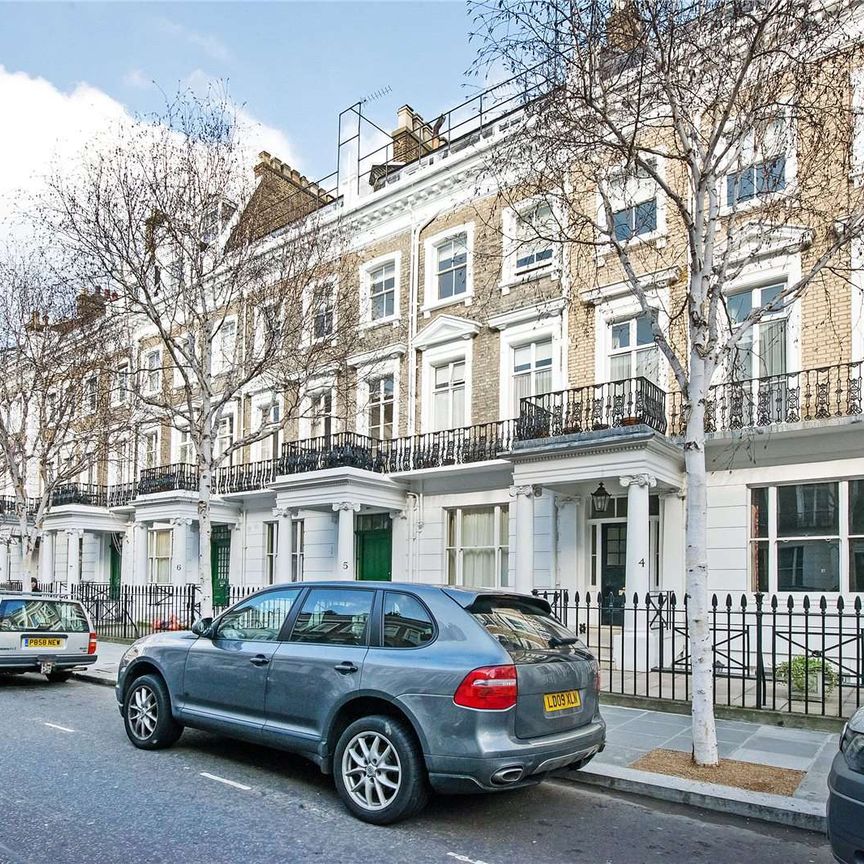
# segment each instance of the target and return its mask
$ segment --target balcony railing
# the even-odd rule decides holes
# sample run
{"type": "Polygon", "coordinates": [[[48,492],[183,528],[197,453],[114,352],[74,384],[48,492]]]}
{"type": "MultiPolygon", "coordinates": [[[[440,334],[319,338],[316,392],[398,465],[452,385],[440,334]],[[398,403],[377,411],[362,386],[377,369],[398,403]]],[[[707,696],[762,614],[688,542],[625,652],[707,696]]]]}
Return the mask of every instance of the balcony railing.
{"type": "MultiPolygon", "coordinates": [[[[826,420],[862,415],[862,363],[858,361],[754,379],[726,382],[711,387],[705,410],[705,432],[718,433],[765,427],[779,423],[795,423],[826,420]]],[[[680,393],[670,395],[670,428],[672,434],[683,434],[687,419],[680,393]]]]}
{"type": "Polygon", "coordinates": [[[102,507],[107,506],[107,490],[105,486],[86,483],[69,483],[55,488],[51,494],[50,505],[53,507],[72,504],[102,507]]]}
{"type": "MultiPolygon", "coordinates": [[[[0,518],[5,517],[16,517],[17,513],[17,500],[15,496],[0,496],[0,518]]],[[[36,499],[27,498],[25,507],[27,515],[33,515],[36,513],[38,506],[36,499]]]]}
{"type": "Polygon", "coordinates": [[[199,480],[197,466],[185,463],[177,463],[164,466],[142,469],[137,486],[137,495],[144,495],[176,490],[197,491],[199,487],[199,480]]]}
{"type": "Polygon", "coordinates": [[[343,432],[294,442],[286,442],[282,448],[282,456],[279,467],[280,473],[289,474],[301,473],[339,467],[352,467],[372,471],[380,470],[375,439],[352,432],[343,432]]]}
{"type": "Polygon", "coordinates": [[[254,491],[266,487],[281,471],[281,459],[273,459],[250,463],[228,466],[218,469],[213,489],[216,494],[224,494],[254,491]]]}
{"type": "Polygon", "coordinates": [[[376,442],[382,470],[386,472],[395,472],[473,463],[494,459],[510,448],[513,437],[513,427],[517,421],[506,420],[460,428],[376,442]]]}
{"type": "Polygon", "coordinates": [[[667,431],[666,393],[646,378],[640,377],[621,381],[603,383],[560,391],[522,399],[516,433],[516,440],[543,438],[644,424],[661,433],[667,431]]]}
{"type": "Polygon", "coordinates": [[[127,505],[136,497],[138,489],[138,483],[134,481],[120,484],[110,485],[107,490],[107,507],[118,507],[127,505]]]}

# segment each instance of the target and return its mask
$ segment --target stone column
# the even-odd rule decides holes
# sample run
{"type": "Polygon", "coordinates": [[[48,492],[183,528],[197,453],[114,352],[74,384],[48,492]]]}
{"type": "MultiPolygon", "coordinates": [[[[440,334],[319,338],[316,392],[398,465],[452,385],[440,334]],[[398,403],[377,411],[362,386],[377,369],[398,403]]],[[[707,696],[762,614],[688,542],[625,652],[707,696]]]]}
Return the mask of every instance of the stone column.
{"type": "MultiPolygon", "coordinates": [[[[5,583],[9,578],[9,543],[0,539],[0,583],[5,583]]],[[[26,591],[30,586],[24,586],[26,591]]]]}
{"type": "Polygon", "coordinates": [[[172,584],[181,586],[190,581],[187,562],[188,556],[188,541],[192,522],[191,518],[178,517],[171,520],[173,528],[172,546],[171,577],[172,584]]]}
{"type": "Polygon", "coordinates": [[[626,575],[625,580],[626,601],[628,605],[632,603],[634,594],[638,594],[640,607],[644,602],[645,596],[650,589],[649,544],[649,488],[656,486],[656,479],[650,474],[637,474],[620,477],[620,484],[628,490],[627,541],[626,575]]]}
{"type": "Polygon", "coordinates": [[[287,583],[292,581],[293,533],[293,518],[296,508],[275,508],[272,513],[277,519],[277,552],[274,579],[275,583],[287,583]]]}
{"type": "Polygon", "coordinates": [[[516,499],[515,564],[514,590],[521,593],[530,593],[534,585],[534,499],[539,493],[539,488],[531,485],[510,486],[510,496],[516,499]]]}
{"type": "Polygon", "coordinates": [[[556,528],[557,557],[555,578],[557,585],[572,592],[577,589],[582,595],[587,587],[583,549],[585,548],[584,531],[585,525],[582,516],[582,498],[557,495],[555,502],[557,523],[556,528]]]}
{"type": "Polygon", "coordinates": [[[356,580],[355,540],[354,533],[354,514],[360,510],[360,505],[352,502],[344,501],[331,505],[338,515],[337,538],[337,558],[334,578],[339,579],[356,580]]]}
{"type": "Polygon", "coordinates": [[[43,530],[41,537],[39,556],[39,581],[43,584],[48,584],[54,582],[55,540],[55,532],[43,530]]]}
{"type": "Polygon", "coordinates": [[[80,540],[83,536],[83,530],[79,529],[66,529],[65,533],[67,540],[67,571],[66,575],[67,587],[70,589],[79,583],[81,570],[80,549],[80,540]]]}
{"type": "Polygon", "coordinates": [[[134,546],[133,583],[139,585],[147,584],[148,551],[147,547],[148,537],[148,528],[147,523],[137,521],[134,525],[134,546]]]}

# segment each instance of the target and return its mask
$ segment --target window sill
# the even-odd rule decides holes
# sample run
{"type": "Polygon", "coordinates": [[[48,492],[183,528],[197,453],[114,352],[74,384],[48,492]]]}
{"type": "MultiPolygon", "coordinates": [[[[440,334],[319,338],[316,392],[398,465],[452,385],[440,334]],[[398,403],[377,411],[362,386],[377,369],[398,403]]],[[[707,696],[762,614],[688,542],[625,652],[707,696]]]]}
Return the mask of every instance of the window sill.
{"type": "Polygon", "coordinates": [[[499,282],[499,288],[502,294],[507,294],[515,287],[525,284],[529,284],[547,278],[555,279],[560,278],[561,272],[557,266],[551,265],[525,270],[509,276],[499,282]]]}
{"type": "MultiPolygon", "coordinates": [[[[642,246],[658,249],[662,249],[666,247],[668,239],[668,235],[664,233],[657,232],[649,234],[643,235],[638,235],[620,244],[627,250],[635,249],[642,246]]],[[[615,254],[613,246],[607,243],[599,248],[597,254],[597,266],[605,266],[606,262],[606,258],[615,254]]]]}
{"type": "Polygon", "coordinates": [[[438,300],[424,305],[419,308],[425,319],[429,317],[433,311],[451,306],[459,305],[470,306],[473,302],[473,292],[468,292],[443,300],[438,300]]]}
{"type": "Polygon", "coordinates": [[[362,322],[357,325],[357,331],[362,332],[388,326],[392,328],[396,328],[400,325],[402,320],[400,314],[379,319],[373,320],[367,320],[362,322]]]}

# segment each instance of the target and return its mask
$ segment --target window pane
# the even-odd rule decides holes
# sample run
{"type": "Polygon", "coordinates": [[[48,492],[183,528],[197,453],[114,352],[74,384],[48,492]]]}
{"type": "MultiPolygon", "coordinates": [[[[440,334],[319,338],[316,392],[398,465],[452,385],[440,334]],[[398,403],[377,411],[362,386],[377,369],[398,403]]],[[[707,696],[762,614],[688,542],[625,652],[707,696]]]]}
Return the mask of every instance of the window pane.
{"type": "Polygon", "coordinates": [[[727,298],[727,308],[730,319],[735,323],[739,323],[748,317],[752,310],[752,293],[748,291],[741,293],[732,295],[727,298]]]}
{"type": "Polygon", "coordinates": [[[374,595],[372,591],[344,589],[315,589],[310,592],[294,625],[290,641],[312,643],[350,645],[360,645],[365,644],[366,627],[374,595]]]}
{"type": "Polygon", "coordinates": [[[610,380],[615,381],[619,381],[627,379],[631,377],[630,371],[631,369],[631,356],[628,354],[613,356],[610,360],[610,380]]]}
{"type": "Polygon", "coordinates": [[[386,592],[384,604],[384,619],[383,646],[394,648],[411,648],[430,642],[434,635],[434,625],[428,612],[418,599],[408,594],[391,592],[386,592]]]}
{"type": "Polygon", "coordinates": [[[552,340],[545,340],[535,344],[535,360],[536,366],[541,367],[552,364],[552,340]]]}
{"type": "Polygon", "coordinates": [[[839,530],[839,516],[837,502],[837,483],[819,483],[778,487],[777,494],[778,503],[777,532],[779,537],[791,537],[837,535],[839,530]]]}
{"type": "Polygon", "coordinates": [[[456,382],[464,382],[465,378],[465,363],[463,362],[453,363],[451,381],[456,382]]]}
{"type": "Polygon", "coordinates": [[[852,480],[849,483],[849,527],[850,534],[864,534],[864,480],[852,480]]]}
{"type": "Polygon", "coordinates": [[[788,591],[839,592],[839,541],[806,540],[778,542],[778,591],[788,591]]]}
{"type": "Polygon", "coordinates": [[[850,541],[850,572],[849,576],[850,580],[849,590],[853,592],[864,592],[864,539],[854,539],[850,541]]]}
{"type": "Polygon", "coordinates": [[[463,511],[462,536],[462,544],[463,548],[475,546],[492,546],[494,542],[494,507],[489,509],[469,510],[463,511]]]}
{"type": "Polygon", "coordinates": [[[659,349],[654,347],[636,352],[636,377],[643,377],[655,383],[659,382],[659,349]]]}
{"type": "Polygon", "coordinates": [[[531,368],[531,345],[520,346],[514,349],[514,371],[523,371],[531,368]]]}
{"type": "Polygon", "coordinates": [[[767,541],[751,542],[751,590],[755,591],[766,592],[769,590],[769,581],[768,558],[769,545],[767,541]]]}
{"type": "Polygon", "coordinates": [[[758,538],[768,538],[768,488],[755,488],[751,490],[751,536],[758,538]]]}
{"type": "Polygon", "coordinates": [[[462,584],[471,587],[495,587],[495,549],[467,549],[463,550],[463,574],[462,584]]]}
{"type": "Polygon", "coordinates": [[[633,213],[632,207],[618,211],[613,214],[613,234],[616,240],[622,242],[631,239],[633,235],[633,231],[631,225],[633,213]]]}
{"type": "Polygon", "coordinates": [[[648,315],[644,314],[636,318],[636,346],[654,344],[654,338],[650,319],[648,315]]]}
{"type": "Polygon", "coordinates": [[[452,420],[453,428],[459,428],[465,425],[465,418],[466,414],[465,407],[465,390],[464,385],[454,386],[452,393],[452,420]]]}
{"type": "Polygon", "coordinates": [[[656,199],[652,198],[651,200],[637,205],[635,209],[635,221],[634,232],[636,235],[649,234],[656,230],[657,220],[657,216],[656,199]]]}
{"type": "Polygon", "coordinates": [[[216,638],[235,640],[276,641],[284,622],[299,594],[299,589],[269,592],[252,599],[225,614],[219,622],[216,638]]]}
{"type": "Polygon", "coordinates": [[[611,329],[612,341],[612,346],[613,350],[619,350],[630,346],[630,321],[613,325],[611,329]]]}
{"type": "Polygon", "coordinates": [[[786,319],[781,319],[762,323],[760,329],[759,352],[759,377],[764,377],[776,375],[784,375],[786,371],[786,319]]]}

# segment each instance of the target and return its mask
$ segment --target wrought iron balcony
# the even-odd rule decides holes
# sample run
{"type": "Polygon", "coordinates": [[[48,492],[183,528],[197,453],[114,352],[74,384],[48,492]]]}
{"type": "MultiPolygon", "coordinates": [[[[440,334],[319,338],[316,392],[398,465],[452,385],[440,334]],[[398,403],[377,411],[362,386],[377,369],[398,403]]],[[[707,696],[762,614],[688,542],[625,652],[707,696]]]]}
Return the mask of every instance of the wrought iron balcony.
{"type": "Polygon", "coordinates": [[[454,429],[376,442],[381,471],[396,472],[463,464],[469,464],[494,459],[510,448],[513,438],[513,428],[516,421],[505,420],[454,429]]]}
{"type": "Polygon", "coordinates": [[[294,442],[286,442],[283,446],[279,469],[279,473],[290,474],[301,473],[339,467],[352,467],[372,471],[380,470],[377,456],[375,439],[352,432],[342,432],[294,442]]]}
{"type": "Polygon", "coordinates": [[[190,491],[197,491],[199,487],[199,477],[196,464],[176,463],[141,470],[137,487],[137,494],[142,495],[181,490],[190,491]]]}
{"type": "Polygon", "coordinates": [[[267,460],[223,467],[217,470],[213,490],[215,494],[223,494],[245,492],[266,488],[279,473],[284,473],[281,469],[282,459],[277,459],[267,460]]]}
{"type": "Polygon", "coordinates": [[[85,483],[71,483],[57,486],[51,494],[50,503],[52,507],[74,504],[101,507],[107,506],[107,490],[105,486],[85,483]]]}
{"type": "MultiPolygon", "coordinates": [[[[711,386],[705,409],[705,432],[718,433],[770,426],[779,423],[817,422],[862,414],[862,365],[861,361],[822,367],[760,378],[726,382],[711,386]]],[[[677,392],[670,397],[670,426],[672,434],[684,434],[687,419],[681,394],[677,392]]]]}
{"type": "MultiPolygon", "coordinates": [[[[7,517],[12,518],[17,517],[17,500],[15,496],[0,496],[0,517],[7,517]]],[[[28,515],[35,515],[38,506],[36,499],[26,498],[25,510],[28,515]]]]}
{"type": "Polygon", "coordinates": [[[524,398],[520,404],[520,413],[515,436],[517,440],[528,440],[644,424],[661,433],[667,431],[666,393],[654,383],[643,377],[603,383],[524,398]]]}
{"type": "Polygon", "coordinates": [[[136,497],[138,484],[135,481],[121,484],[109,485],[107,491],[107,505],[109,508],[114,507],[118,507],[127,505],[136,497]]]}

